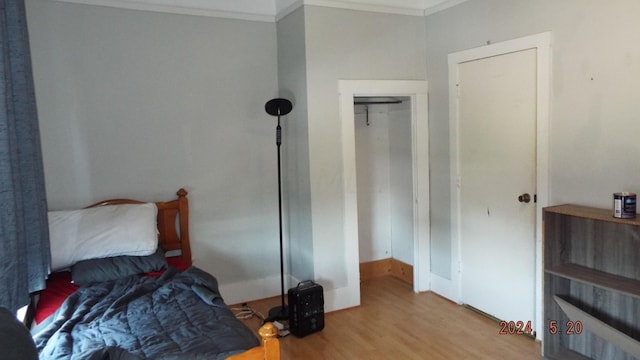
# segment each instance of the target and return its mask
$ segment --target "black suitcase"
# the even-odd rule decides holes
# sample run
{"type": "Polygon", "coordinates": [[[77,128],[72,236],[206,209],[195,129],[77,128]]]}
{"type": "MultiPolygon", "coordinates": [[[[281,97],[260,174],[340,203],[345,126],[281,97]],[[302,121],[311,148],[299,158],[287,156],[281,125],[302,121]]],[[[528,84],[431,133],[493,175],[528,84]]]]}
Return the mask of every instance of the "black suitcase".
{"type": "Polygon", "coordinates": [[[324,306],[323,289],[321,285],[309,280],[301,282],[294,288],[288,289],[289,329],[291,333],[299,337],[303,337],[309,334],[322,330],[324,327],[324,306]]]}

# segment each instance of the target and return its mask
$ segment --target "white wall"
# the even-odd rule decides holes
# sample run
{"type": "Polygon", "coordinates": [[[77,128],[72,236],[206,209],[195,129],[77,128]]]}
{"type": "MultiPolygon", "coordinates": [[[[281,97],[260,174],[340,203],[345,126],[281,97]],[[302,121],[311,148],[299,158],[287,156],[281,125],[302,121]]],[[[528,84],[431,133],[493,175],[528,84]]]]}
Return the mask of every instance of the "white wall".
{"type": "Polygon", "coordinates": [[[172,199],[179,187],[189,190],[192,245],[195,264],[217,276],[228,303],[279,294],[279,269],[275,129],[276,120],[264,111],[265,101],[277,96],[277,63],[276,28],[274,23],[243,21],[118,9],[45,0],[26,0],[44,160],[48,203],[52,209],[78,208],[105,198],[130,197],[151,201],[172,199]]]}
{"type": "Polygon", "coordinates": [[[360,262],[367,262],[392,257],[391,218],[390,166],[389,141],[389,118],[386,105],[369,105],[369,125],[366,124],[366,117],[365,106],[361,105],[354,106],[355,114],[355,140],[357,185],[359,250],[360,262]]]}
{"type": "Polygon", "coordinates": [[[612,193],[618,191],[640,191],[640,175],[637,158],[640,154],[640,146],[636,134],[640,134],[640,95],[636,79],[640,79],[640,27],[636,24],[640,14],[640,2],[633,0],[615,0],[611,1],[583,0],[543,1],[473,0],[426,17],[427,33],[427,71],[430,89],[431,190],[432,206],[432,271],[446,278],[451,275],[451,256],[449,192],[451,183],[449,167],[448,121],[449,117],[447,54],[458,51],[547,31],[552,31],[552,72],[550,140],[550,204],[556,204],[568,202],[610,208],[612,204],[612,193]]]}
{"type": "Polygon", "coordinates": [[[411,118],[410,105],[407,98],[403,104],[395,105],[369,105],[369,125],[366,124],[366,111],[364,105],[355,106],[355,134],[357,181],[359,243],[360,263],[388,258],[393,258],[408,264],[413,264],[413,191],[411,141],[411,118]]]}
{"type": "Polygon", "coordinates": [[[409,99],[405,98],[404,103],[390,106],[389,117],[389,125],[390,187],[391,199],[390,203],[392,251],[393,258],[410,265],[414,265],[414,198],[412,140],[411,107],[409,99]]]}

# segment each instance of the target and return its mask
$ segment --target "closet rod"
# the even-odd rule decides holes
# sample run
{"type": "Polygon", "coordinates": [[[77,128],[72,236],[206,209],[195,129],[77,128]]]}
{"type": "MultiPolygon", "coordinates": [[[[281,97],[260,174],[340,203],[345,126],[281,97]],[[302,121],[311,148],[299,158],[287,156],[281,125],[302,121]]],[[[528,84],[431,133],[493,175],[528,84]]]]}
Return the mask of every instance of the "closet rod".
{"type": "Polygon", "coordinates": [[[367,105],[386,104],[398,104],[404,102],[401,100],[387,100],[383,101],[354,101],[354,105],[367,105]]]}
{"type": "MultiPolygon", "coordinates": [[[[359,101],[354,99],[354,105],[365,105],[366,117],[366,125],[368,126],[370,125],[369,118],[369,110],[368,105],[387,104],[398,104],[403,102],[404,101],[398,99],[390,100],[369,100],[359,101]]],[[[372,99],[374,98],[369,98],[372,99]]]]}

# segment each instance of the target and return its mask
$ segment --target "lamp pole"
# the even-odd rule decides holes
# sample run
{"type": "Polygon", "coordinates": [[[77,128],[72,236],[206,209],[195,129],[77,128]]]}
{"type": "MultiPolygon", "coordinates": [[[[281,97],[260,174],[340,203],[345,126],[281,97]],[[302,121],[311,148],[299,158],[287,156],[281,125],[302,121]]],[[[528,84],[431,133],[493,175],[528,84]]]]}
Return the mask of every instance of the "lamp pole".
{"type": "Polygon", "coordinates": [[[277,170],[278,192],[279,241],[280,258],[281,292],[281,306],[272,308],[269,312],[269,316],[266,321],[288,320],[288,312],[285,303],[284,278],[283,240],[282,200],[281,181],[281,154],[280,150],[281,144],[281,129],[280,116],[288,114],[292,109],[292,105],[289,100],[281,98],[276,98],[268,101],[265,105],[265,109],[267,113],[273,116],[277,116],[276,138],[277,152],[277,170]]]}

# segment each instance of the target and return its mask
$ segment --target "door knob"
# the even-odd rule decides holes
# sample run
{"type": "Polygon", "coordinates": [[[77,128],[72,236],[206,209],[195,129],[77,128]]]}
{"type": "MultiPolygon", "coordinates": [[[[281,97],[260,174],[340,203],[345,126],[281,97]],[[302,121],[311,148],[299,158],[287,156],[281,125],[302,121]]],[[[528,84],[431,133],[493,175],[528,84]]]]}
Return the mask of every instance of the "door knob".
{"type": "Polygon", "coordinates": [[[518,196],[518,201],[522,203],[529,203],[531,200],[531,196],[527,193],[521,194],[523,195],[518,196]]]}

